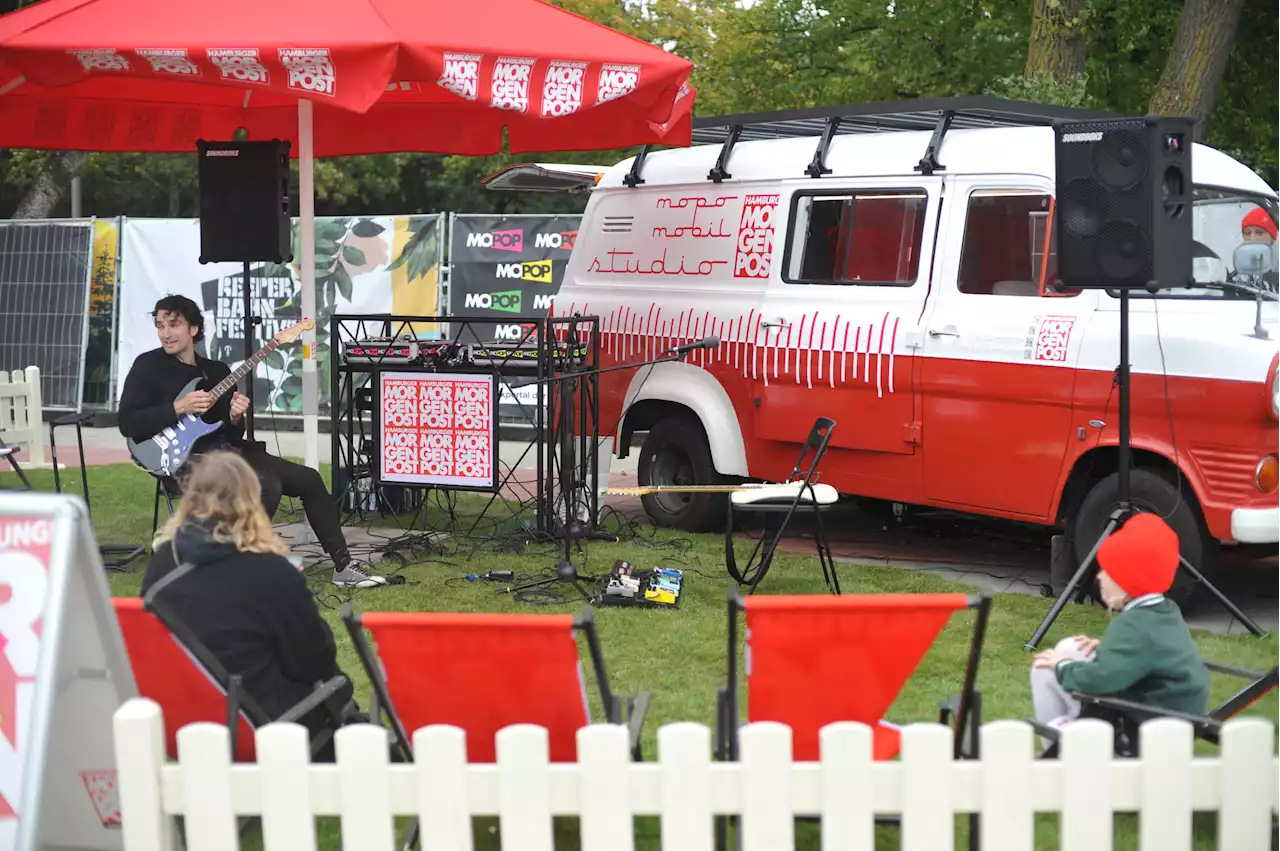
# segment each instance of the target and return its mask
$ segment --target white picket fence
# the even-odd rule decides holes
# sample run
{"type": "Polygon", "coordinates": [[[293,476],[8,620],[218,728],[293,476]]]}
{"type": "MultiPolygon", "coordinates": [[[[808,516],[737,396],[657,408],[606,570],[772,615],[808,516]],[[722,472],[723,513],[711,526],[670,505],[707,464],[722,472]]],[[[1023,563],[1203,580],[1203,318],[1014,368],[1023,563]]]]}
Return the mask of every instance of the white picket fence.
{"type": "Polygon", "coordinates": [[[45,434],[42,416],[43,408],[40,385],[40,373],[37,367],[29,366],[24,370],[15,370],[10,374],[0,370],[0,438],[7,446],[22,450],[17,456],[18,464],[28,469],[51,466],[45,459],[45,434]]]}
{"type": "Polygon", "coordinates": [[[292,724],[272,724],[256,732],[258,764],[231,765],[227,729],[215,724],[192,724],[178,732],[179,762],[165,764],[161,710],[152,701],[134,698],[117,710],[114,725],[124,840],[127,851],[170,851],[169,817],[182,815],[189,851],[237,849],[237,816],[260,816],[267,851],[316,848],[315,816],[338,816],[344,851],[394,851],[393,816],[418,816],[427,851],[471,851],[473,816],[498,816],[503,851],[552,851],[552,816],[579,816],[582,851],[633,851],[635,816],[660,816],[661,846],[674,851],[712,851],[714,815],[741,815],[742,851],[786,851],[795,847],[794,817],[820,817],[823,850],[871,851],[874,815],[900,815],[902,851],[944,851],[955,847],[955,813],[981,813],[981,848],[1003,851],[1033,851],[1035,812],[1060,812],[1060,847],[1069,851],[1107,851],[1113,847],[1113,812],[1138,812],[1141,851],[1190,851],[1192,811],[1217,812],[1218,848],[1236,851],[1270,850],[1278,771],[1272,723],[1256,718],[1233,720],[1224,729],[1219,756],[1194,757],[1191,729],[1184,721],[1162,720],[1143,725],[1141,760],[1114,760],[1111,728],[1099,720],[1078,721],[1065,730],[1061,760],[1033,759],[1033,731],[1022,721],[1003,720],[985,724],[980,733],[981,761],[952,762],[949,730],[937,723],[907,726],[900,761],[872,762],[870,728],[856,723],[835,723],[821,731],[821,762],[792,763],[790,728],[766,721],[742,728],[739,763],[712,762],[711,732],[701,724],[677,723],[659,729],[657,762],[632,763],[625,727],[598,723],[578,732],[578,763],[549,764],[546,730],[530,725],[509,726],[497,735],[497,764],[467,764],[464,731],[448,726],[425,727],[414,734],[415,765],[390,765],[386,730],[371,725],[347,726],[336,735],[337,765],[309,765],[306,729],[292,724]]]}

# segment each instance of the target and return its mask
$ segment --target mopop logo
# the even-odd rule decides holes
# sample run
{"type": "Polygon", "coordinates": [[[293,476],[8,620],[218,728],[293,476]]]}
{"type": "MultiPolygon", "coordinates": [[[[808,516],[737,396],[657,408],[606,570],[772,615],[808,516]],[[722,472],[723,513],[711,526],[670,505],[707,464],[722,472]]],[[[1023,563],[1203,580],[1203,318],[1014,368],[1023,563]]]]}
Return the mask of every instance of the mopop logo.
{"type": "Polygon", "coordinates": [[[523,230],[505,230],[485,233],[472,233],[467,235],[466,244],[467,248],[489,248],[506,251],[519,252],[523,251],[523,230]]]}
{"type": "Polygon", "coordinates": [[[467,294],[464,303],[465,308],[479,308],[511,313],[519,313],[522,308],[522,293],[518,289],[489,294],[467,294]]]}
{"type": "Polygon", "coordinates": [[[529,261],[518,263],[497,264],[495,275],[498,279],[515,279],[548,284],[552,283],[552,261],[545,260],[541,261],[529,261]]]}
{"type": "Polygon", "coordinates": [[[577,230],[555,233],[540,233],[535,235],[535,248],[550,248],[568,250],[572,250],[576,242],[577,230]]]}

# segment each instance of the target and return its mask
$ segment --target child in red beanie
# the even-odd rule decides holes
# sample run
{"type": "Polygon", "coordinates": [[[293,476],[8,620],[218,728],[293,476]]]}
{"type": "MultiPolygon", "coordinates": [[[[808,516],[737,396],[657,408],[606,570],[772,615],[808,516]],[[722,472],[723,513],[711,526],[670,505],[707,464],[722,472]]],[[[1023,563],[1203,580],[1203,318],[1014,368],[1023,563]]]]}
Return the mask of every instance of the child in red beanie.
{"type": "Polygon", "coordinates": [[[1269,244],[1274,244],[1277,238],[1277,226],[1265,209],[1256,207],[1242,218],[1241,228],[1244,242],[1263,242],[1269,244]]]}
{"type": "Polygon", "coordinates": [[[1082,707],[1069,692],[1116,697],[1155,707],[1199,715],[1206,714],[1209,694],[1209,674],[1177,606],[1163,596],[1172,583],[1180,562],[1178,536],[1155,514],[1136,513],[1104,541],[1096,554],[1101,597],[1108,608],[1117,612],[1100,641],[1083,635],[1069,638],[1036,656],[1031,675],[1031,689],[1036,718],[1044,724],[1059,727],[1079,716],[1082,707]]]}

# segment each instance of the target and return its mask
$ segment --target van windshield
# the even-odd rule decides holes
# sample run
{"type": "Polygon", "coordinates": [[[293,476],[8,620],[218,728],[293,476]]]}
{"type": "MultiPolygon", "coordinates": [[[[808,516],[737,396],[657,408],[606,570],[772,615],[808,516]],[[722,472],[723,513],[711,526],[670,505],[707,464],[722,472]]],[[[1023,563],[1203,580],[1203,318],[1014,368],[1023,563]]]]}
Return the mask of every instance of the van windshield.
{"type": "MultiPolygon", "coordinates": [[[[1194,281],[1206,285],[1160,290],[1159,298],[1215,298],[1253,301],[1255,297],[1248,289],[1257,288],[1275,295],[1278,291],[1277,280],[1280,259],[1277,255],[1277,205],[1276,200],[1225,189],[1196,187],[1193,197],[1193,255],[1192,268],[1194,281]],[[1237,247],[1246,242],[1258,242],[1270,245],[1272,253],[1271,271],[1257,277],[1240,275],[1234,267],[1234,257],[1237,247]],[[1238,282],[1240,287],[1228,286],[1238,282]]],[[[1148,293],[1138,289],[1132,295],[1150,297],[1148,293]]]]}

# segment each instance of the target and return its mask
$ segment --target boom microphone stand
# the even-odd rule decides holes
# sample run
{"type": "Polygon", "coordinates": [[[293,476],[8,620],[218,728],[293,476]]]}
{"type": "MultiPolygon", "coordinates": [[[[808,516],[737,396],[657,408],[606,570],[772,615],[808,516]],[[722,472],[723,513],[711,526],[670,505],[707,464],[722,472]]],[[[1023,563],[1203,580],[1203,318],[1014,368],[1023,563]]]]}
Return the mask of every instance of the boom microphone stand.
{"type": "Polygon", "coordinates": [[[582,527],[575,515],[575,495],[578,482],[565,483],[565,470],[567,465],[570,477],[574,466],[572,444],[572,427],[574,418],[573,387],[576,380],[611,372],[634,369],[682,360],[689,352],[700,349],[714,349],[721,343],[718,337],[710,336],[701,340],[670,349],[660,357],[655,359],[576,372],[511,385],[511,390],[526,386],[555,383],[560,397],[559,412],[561,427],[561,493],[564,511],[563,548],[561,561],[557,564],[555,576],[533,581],[506,589],[509,594],[563,582],[569,583],[586,599],[592,598],[580,583],[581,578],[572,560],[574,543],[581,553],[582,527]],[[571,456],[566,463],[565,455],[571,456]]]}
{"type": "MultiPolygon", "coordinates": [[[[1118,498],[1104,531],[1056,600],[1045,618],[1024,646],[1024,650],[1034,650],[1067,603],[1077,592],[1079,586],[1094,579],[1097,573],[1096,556],[1103,542],[1135,512],[1130,500],[1131,440],[1130,398],[1131,381],[1129,360],[1130,348],[1129,320],[1130,294],[1129,288],[1121,287],[1119,291],[1119,363],[1115,375],[1119,401],[1119,430],[1117,451],[1118,473],[1118,498]]],[[[1184,558],[1180,557],[1181,567],[1218,599],[1226,610],[1256,636],[1263,637],[1266,633],[1236,605],[1184,558]]],[[[1159,288],[1153,281],[1145,288],[1154,295],[1159,288]]],[[[1060,292],[1067,288],[1059,281],[1057,286],[1060,292]]]]}

